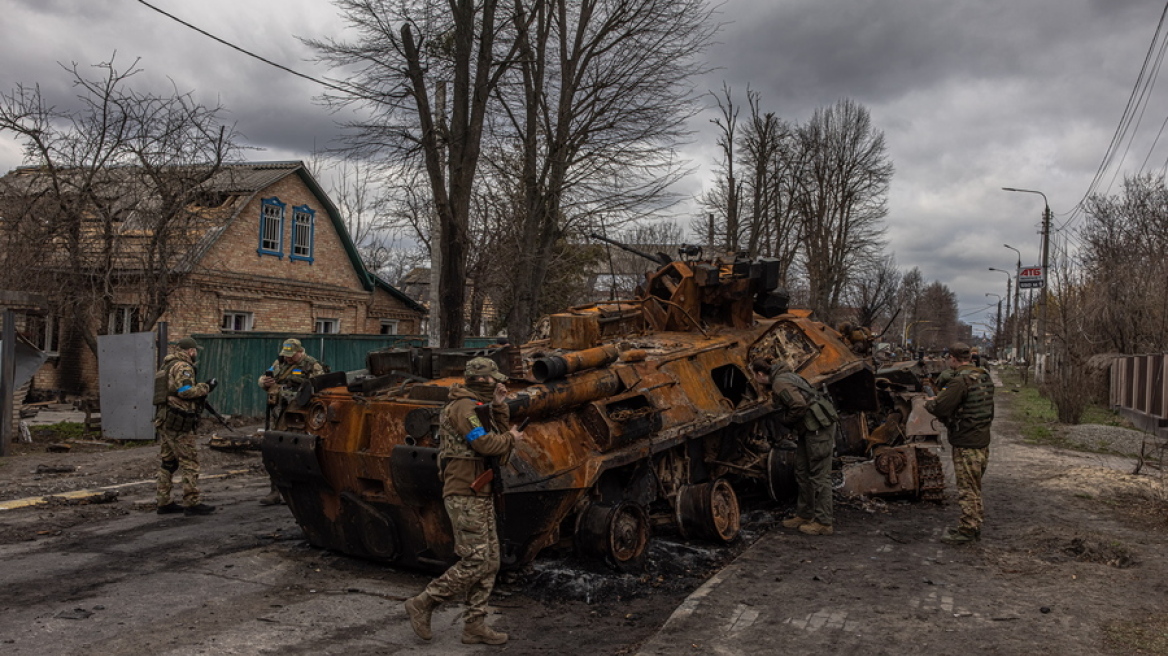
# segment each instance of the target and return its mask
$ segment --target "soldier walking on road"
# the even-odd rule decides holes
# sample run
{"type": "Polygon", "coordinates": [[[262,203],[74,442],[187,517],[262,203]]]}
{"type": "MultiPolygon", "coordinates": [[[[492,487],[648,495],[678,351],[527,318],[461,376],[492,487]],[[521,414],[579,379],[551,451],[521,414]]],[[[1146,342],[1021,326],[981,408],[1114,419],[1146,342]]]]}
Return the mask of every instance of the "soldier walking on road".
{"type": "Polygon", "coordinates": [[[971,348],[963,343],[956,343],[949,348],[948,359],[951,368],[940,375],[937,382],[941,391],[926,403],[926,409],[945,424],[951,449],[961,516],[958,527],[948,529],[941,541],[950,544],[963,544],[979,539],[984,518],[981,481],[987,467],[994,409],[994,386],[988,372],[971,364],[971,348]]]}
{"type": "Polygon", "coordinates": [[[406,600],[405,607],[415,633],[424,640],[432,639],[430,623],[432,612],[440,603],[465,596],[467,606],[462,643],[500,645],[508,640],[508,635],[486,625],[487,605],[501,561],[493,496],[486,456],[507,457],[521,433],[515,428],[503,430],[510,423],[509,408],[503,401],[508,392],[504,384],[507,378],[490,358],[480,357],[469,361],[464,369],[465,385],[451,387],[448,403],[441,413],[439,427],[439,468],[443,483],[443,501],[452,525],[458,561],[439,577],[433,580],[420,595],[406,600]],[[489,426],[476,414],[475,408],[490,402],[489,426]]]}
{"type": "Polygon", "coordinates": [[[783,521],[782,525],[787,528],[795,528],[807,535],[833,535],[833,495],[830,475],[838,413],[830,400],[812,387],[803,377],[791,370],[785,361],[779,359],[772,365],[760,358],[750,364],[758,384],[771,386],[772,400],[779,410],[779,421],[797,436],[795,474],[798,490],[795,516],[783,521]]]}
{"type": "MultiPolygon", "coordinates": [[[[325,373],[322,365],[315,359],[308,355],[298,339],[291,338],[284,341],[277,358],[258,380],[258,385],[267,392],[267,414],[265,427],[276,424],[287,408],[294,400],[302,387],[313,377],[325,373]]],[[[275,505],[283,503],[281,495],[273,480],[269,494],[260,500],[260,505],[275,505]]]]}
{"type": "Polygon", "coordinates": [[[203,503],[197,486],[199,467],[195,431],[197,427],[205,398],[217,385],[216,378],[204,383],[197,382],[195,364],[200,347],[192,337],[185,337],[177,342],[175,351],[165,358],[156,383],[155,395],[156,415],[155,421],[160,447],[160,466],[157,477],[157,514],[168,514],[182,512],[186,515],[205,515],[214,511],[215,507],[203,503]],[[175,471],[182,471],[183,502],[181,506],[171,501],[172,478],[175,471]]]}

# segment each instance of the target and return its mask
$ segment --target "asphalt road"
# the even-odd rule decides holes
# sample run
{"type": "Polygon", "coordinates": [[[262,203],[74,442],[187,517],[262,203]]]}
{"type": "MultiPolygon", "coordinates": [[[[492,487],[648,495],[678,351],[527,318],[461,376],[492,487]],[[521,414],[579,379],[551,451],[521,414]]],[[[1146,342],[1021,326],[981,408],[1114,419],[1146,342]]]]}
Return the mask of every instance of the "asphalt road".
{"type": "MultiPolygon", "coordinates": [[[[81,526],[60,537],[0,546],[0,587],[5,591],[0,623],[0,652],[10,656],[64,654],[341,654],[434,652],[432,647],[421,645],[404,621],[399,602],[417,591],[426,580],[421,576],[338,556],[307,546],[286,507],[261,507],[255,501],[267,490],[266,478],[250,476],[218,484],[212,501],[220,506],[217,513],[203,518],[136,512],[114,520],[81,526]]],[[[458,610],[449,609],[435,617],[435,626],[451,620],[458,610]]],[[[437,635],[436,643],[458,639],[454,632],[437,635]]]]}

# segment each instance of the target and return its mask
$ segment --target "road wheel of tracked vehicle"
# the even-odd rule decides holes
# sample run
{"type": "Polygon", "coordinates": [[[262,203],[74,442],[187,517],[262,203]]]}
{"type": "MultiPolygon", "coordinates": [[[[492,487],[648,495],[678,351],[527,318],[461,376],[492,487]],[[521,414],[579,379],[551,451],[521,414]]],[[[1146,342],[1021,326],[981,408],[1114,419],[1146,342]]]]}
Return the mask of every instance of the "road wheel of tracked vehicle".
{"type": "Polygon", "coordinates": [[[770,498],[774,501],[786,501],[797,495],[797,485],[794,472],[795,448],[784,448],[780,446],[771,449],[768,454],[767,461],[767,485],[770,498]]]}
{"type": "Polygon", "coordinates": [[[600,559],[620,571],[638,570],[643,564],[649,540],[649,518],[643,506],[629,502],[621,502],[614,504],[593,503],[578,516],[575,537],[577,549],[585,555],[600,559]]]}
{"type": "Polygon", "coordinates": [[[676,506],[676,519],[682,535],[687,538],[698,538],[729,542],[737,536],[740,528],[740,509],[736,495],[730,483],[723,478],[711,482],[695,485],[684,486],[680,489],[676,506]]]}

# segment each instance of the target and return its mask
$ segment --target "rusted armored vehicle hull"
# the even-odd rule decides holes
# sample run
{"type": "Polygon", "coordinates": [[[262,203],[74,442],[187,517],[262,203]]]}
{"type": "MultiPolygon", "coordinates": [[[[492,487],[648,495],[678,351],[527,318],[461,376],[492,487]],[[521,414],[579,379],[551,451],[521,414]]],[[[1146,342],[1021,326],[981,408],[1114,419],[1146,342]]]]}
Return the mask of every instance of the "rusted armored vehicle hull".
{"type": "MultiPolygon", "coordinates": [[[[364,374],[316,382],[317,392],[286,413],[280,430],[266,434],[264,462],[312,544],[409,567],[442,568],[455,559],[451,529],[442,504],[435,439],[438,415],[467,358],[483,355],[494,358],[511,375],[509,403],[513,422],[530,421],[509,462],[500,467],[496,502],[504,567],[530,562],[543,549],[571,540],[579,551],[619,567],[634,565],[643,557],[654,525],[668,520],[685,536],[729,542],[739,532],[738,490],[766,490],[775,500],[793,494],[793,442],[774,418],[774,407],[748,371],[753,358],[781,359],[832,396],[844,417],[838,443],[840,454],[883,452],[883,493],[920,494],[930,486],[922,447],[910,433],[915,393],[898,384],[879,385],[873,365],[850,351],[836,332],[798,312],[787,312],[766,262],[752,266],[672,262],[649,275],[637,299],[573,309],[550,317],[547,336],[522,346],[470,351],[415,349],[370,353],[364,374]]],[[[872,487],[871,462],[859,461],[862,485],[872,487]]]]}

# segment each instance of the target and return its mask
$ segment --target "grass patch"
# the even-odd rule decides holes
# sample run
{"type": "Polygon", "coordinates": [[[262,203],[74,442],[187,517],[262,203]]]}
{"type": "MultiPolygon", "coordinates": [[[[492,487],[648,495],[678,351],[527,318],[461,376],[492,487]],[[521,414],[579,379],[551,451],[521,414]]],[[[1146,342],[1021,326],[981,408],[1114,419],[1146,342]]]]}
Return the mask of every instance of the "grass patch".
{"type": "Polygon", "coordinates": [[[69,439],[83,439],[94,435],[86,432],[84,424],[80,422],[59,422],[59,423],[36,427],[35,429],[38,434],[44,437],[61,441],[69,439]]]}
{"type": "Polygon", "coordinates": [[[1036,386],[1032,385],[1023,386],[1019,384],[1013,388],[1017,390],[1011,410],[1014,419],[1020,423],[1022,435],[1027,443],[1066,447],[1068,442],[1059,438],[1055,429],[1057,422],[1057,414],[1053,404],[1047,399],[1041,396],[1036,386]]]}
{"type": "Polygon", "coordinates": [[[1129,620],[1118,620],[1107,623],[1104,627],[1107,645],[1114,651],[1125,654],[1149,654],[1168,655],[1168,614],[1156,614],[1148,617],[1141,621],[1129,620]]]}
{"type": "MultiPolygon", "coordinates": [[[[1010,412],[1013,419],[1019,422],[1021,434],[1027,443],[1095,453],[1117,453],[1107,448],[1096,448],[1061,437],[1058,428],[1063,425],[1057,421],[1057,410],[1052,401],[1042,396],[1033,381],[1026,385],[1021,384],[1021,378],[1016,372],[999,370],[999,376],[1003,382],[1004,388],[1014,392],[1010,412]]],[[[1130,428],[1131,424],[1115,412],[1103,406],[1091,405],[1085,409],[1080,423],[1125,427],[1130,428]]]]}

